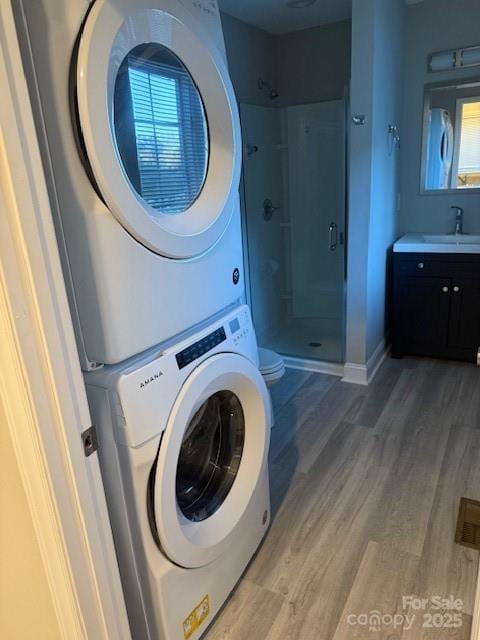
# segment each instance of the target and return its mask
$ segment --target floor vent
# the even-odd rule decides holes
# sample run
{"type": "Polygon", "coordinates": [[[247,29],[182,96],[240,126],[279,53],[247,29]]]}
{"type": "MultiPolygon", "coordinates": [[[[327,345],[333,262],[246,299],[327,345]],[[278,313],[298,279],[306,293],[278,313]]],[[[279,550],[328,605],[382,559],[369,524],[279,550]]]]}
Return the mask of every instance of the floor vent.
{"type": "Polygon", "coordinates": [[[455,538],[455,542],[461,545],[475,549],[480,551],[480,502],[478,501],[465,498],[461,498],[455,538]]]}

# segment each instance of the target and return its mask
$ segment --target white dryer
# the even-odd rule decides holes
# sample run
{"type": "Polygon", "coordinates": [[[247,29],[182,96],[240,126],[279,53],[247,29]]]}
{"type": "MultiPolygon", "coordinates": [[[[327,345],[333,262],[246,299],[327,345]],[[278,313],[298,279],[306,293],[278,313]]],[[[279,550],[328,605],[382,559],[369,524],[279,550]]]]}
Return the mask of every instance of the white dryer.
{"type": "Polygon", "coordinates": [[[89,370],[97,364],[114,364],[139,353],[183,331],[243,298],[242,250],[238,192],[241,158],[240,128],[236,102],[227,67],[217,0],[19,0],[15,5],[23,57],[35,110],[52,203],[57,212],[57,227],[83,368],[89,370]]]}
{"type": "Polygon", "coordinates": [[[258,368],[256,339],[248,307],[240,306],[193,334],[184,336],[181,341],[127,362],[86,374],[87,391],[98,438],[101,467],[132,633],[135,640],[195,640],[202,635],[241,575],[267,530],[270,514],[267,462],[271,416],[268,391],[258,368]]]}

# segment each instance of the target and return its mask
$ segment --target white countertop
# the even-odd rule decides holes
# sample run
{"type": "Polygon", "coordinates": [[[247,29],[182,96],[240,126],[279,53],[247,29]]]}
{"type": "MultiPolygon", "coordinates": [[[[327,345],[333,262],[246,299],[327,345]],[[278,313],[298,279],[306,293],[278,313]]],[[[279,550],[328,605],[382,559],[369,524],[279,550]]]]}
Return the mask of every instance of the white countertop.
{"type": "Polygon", "coordinates": [[[416,233],[414,234],[406,234],[394,243],[393,250],[397,253],[453,253],[480,254],[480,235],[456,234],[424,234],[416,233]]]}

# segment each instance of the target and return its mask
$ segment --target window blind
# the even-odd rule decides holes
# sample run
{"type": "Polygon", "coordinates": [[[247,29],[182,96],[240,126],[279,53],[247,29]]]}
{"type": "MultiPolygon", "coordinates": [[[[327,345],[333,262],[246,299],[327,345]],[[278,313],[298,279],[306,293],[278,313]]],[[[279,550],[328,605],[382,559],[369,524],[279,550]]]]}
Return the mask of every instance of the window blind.
{"type": "Polygon", "coordinates": [[[129,61],[128,74],[133,113],[136,152],[141,196],[156,210],[169,214],[175,214],[186,210],[199,195],[205,179],[208,156],[208,135],[203,107],[198,91],[186,70],[156,62],[143,60],[132,56],[129,61]]]}
{"type": "Polygon", "coordinates": [[[480,172],[480,102],[476,102],[464,103],[462,107],[462,118],[460,148],[458,173],[461,175],[480,172]]]}

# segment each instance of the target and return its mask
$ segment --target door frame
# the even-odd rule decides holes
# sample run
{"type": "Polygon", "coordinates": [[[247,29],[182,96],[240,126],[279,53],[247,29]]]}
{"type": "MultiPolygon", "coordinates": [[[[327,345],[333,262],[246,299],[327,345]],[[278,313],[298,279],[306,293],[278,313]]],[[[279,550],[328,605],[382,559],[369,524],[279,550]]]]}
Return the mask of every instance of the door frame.
{"type": "Polygon", "coordinates": [[[0,2],[0,82],[3,92],[0,108],[0,361],[0,398],[30,511],[61,636],[67,640],[91,638],[129,640],[130,634],[97,455],[85,456],[81,434],[91,423],[67,299],[46,185],[11,5],[0,2]]]}
{"type": "Polygon", "coordinates": [[[237,102],[237,105],[240,121],[242,141],[242,150],[241,169],[239,191],[242,235],[243,260],[244,274],[245,283],[244,298],[245,303],[249,306],[252,312],[252,323],[253,321],[250,269],[250,262],[248,238],[247,213],[246,208],[246,186],[244,166],[244,159],[245,149],[244,134],[242,118],[242,105],[250,103],[245,103],[237,102]]]}
{"type": "MultiPolygon", "coordinates": [[[[344,130],[344,157],[343,182],[344,198],[342,215],[343,237],[344,247],[342,293],[342,331],[343,339],[341,360],[337,363],[333,362],[300,358],[289,356],[284,357],[286,364],[291,367],[343,376],[346,349],[347,313],[346,305],[348,248],[348,177],[349,135],[348,120],[350,111],[349,86],[345,86],[342,97],[334,99],[296,105],[286,105],[278,108],[282,113],[282,119],[286,117],[287,109],[291,108],[335,102],[343,104],[344,130]]],[[[255,104],[250,102],[238,102],[243,141],[242,168],[240,183],[240,194],[245,283],[245,302],[252,308],[252,312],[255,316],[252,306],[252,286],[250,268],[250,250],[248,232],[246,193],[247,187],[245,176],[245,161],[246,149],[245,144],[244,107],[273,108],[266,105],[255,104]]],[[[288,209],[287,196],[283,183],[283,206],[288,209]]],[[[284,150],[288,145],[282,133],[279,144],[284,150]]],[[[286,124],[282,122],[282,129],[286,130],[286,124]]],[[[285,182],[283,175],[281,183],[285,182]]],[[[255,317],[253,319],[255,325],[255,317]]]]}

